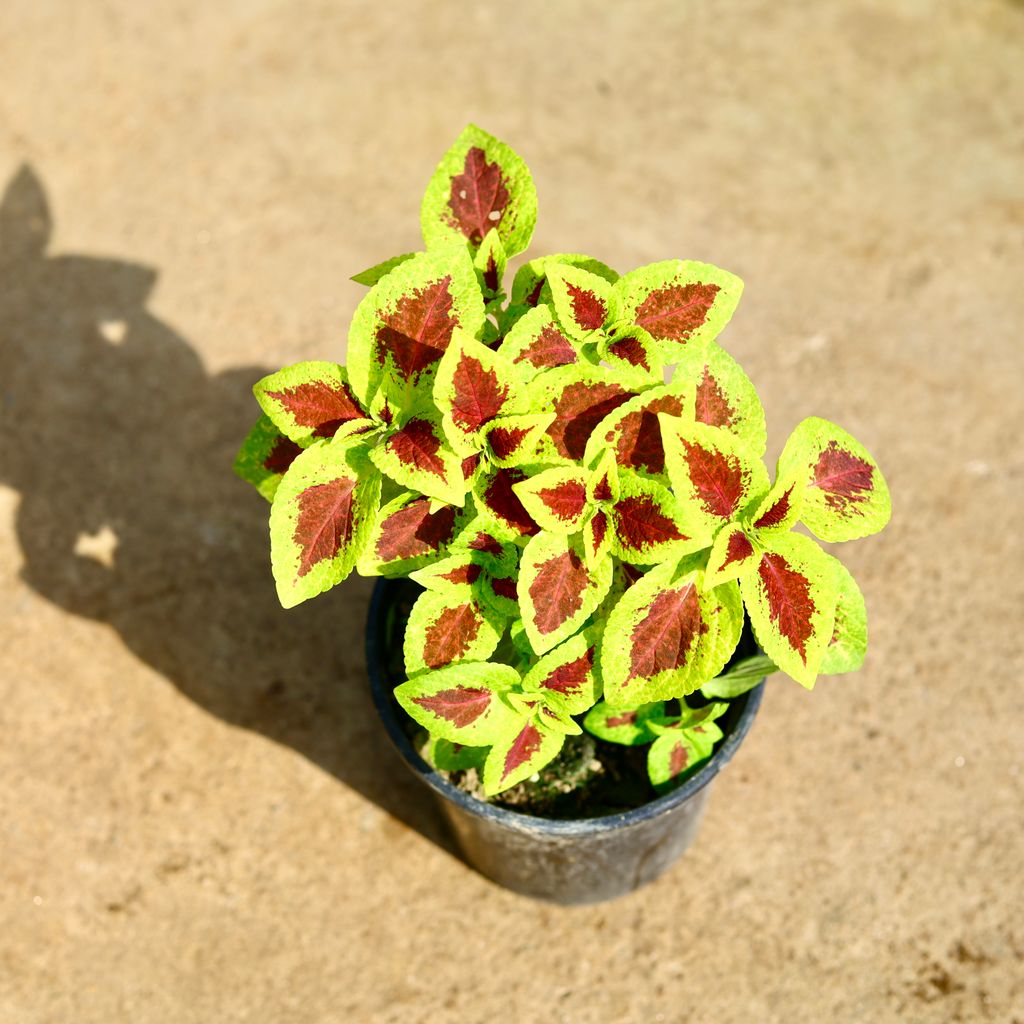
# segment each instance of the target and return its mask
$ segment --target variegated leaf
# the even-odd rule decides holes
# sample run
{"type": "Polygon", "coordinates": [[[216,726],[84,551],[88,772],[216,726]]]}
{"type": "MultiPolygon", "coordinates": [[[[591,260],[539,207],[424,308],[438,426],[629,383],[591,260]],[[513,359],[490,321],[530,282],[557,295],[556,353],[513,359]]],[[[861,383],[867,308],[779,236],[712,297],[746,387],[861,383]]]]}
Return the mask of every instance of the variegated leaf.
{"type": "Polygon", "coordinates": [[[767,471],[760,459],[730,433],[718,428],[661,415],[662,437],[666,454],[666,466],[674,492],[685,514],[684,531],[699,539],[703,536],[709,544],[719,528],[736,517],[753,498],[768,489],[767,471]]]}
{"type": "Polygon", "coordinates": [[[755,571],[746,573],[740,580],[742,595],[759,645],[778,667],[808,689],[813,687],[824,653],[833,633],[838,592],[834,560],[825,554],[811,538],[793,532],[776,535],[761,535],[758,542],[763,548],[755,571]]]}
{"type": "Polygon", "coordinates": [[[490,663],[462,663],[423,673],[398,686],[394,691],[395,697],[404,710],[433,736],[468,746],[486,746],[498,740],[515,722],[515,717],[500,695],[519,683],[519,674],[509,666],[490,663]]]}
{"type": "Polygon", "coordinates": [[[288,608],[328,590],[350,574],[368,541],[380,495],[380,475],[357,453],[339,444],[322,441],[305,450],[294,460],[281,481],[275,494],[270,514],[271,560],[279,598],[283,607],[288,608]]]}
{"type": "Polygon", "coordinates": [[[585,522],[588,510],[586,476],[579,468],[571,466],[557,466],[537,473],[515,485],[514,490],[530,515],[542,530],[567,536],[579,532],[585,522]]]}
{"type": "Polygon", "coordinates": [[[482,428],[483,451],[490,465],[505,468],[536,462],[538,445],[553,418],[551,413],[532,413],[497,417],[482,428]]]}
{"type": "Polygon", "coordinates": [[[754,532],[785,532],[792,528],[799,517],[806,486],[806,477],[802,470],[779,477],[768,493],[748,511],[744,515],[744,519],[754,532]]]}
{"type": "Polygon", "coordinates": [[[779,474],[799,473],[805,475],[806,487],[800,518],[815,535],[828,542],[848,541],[876,533],[887,524],[891,515],[891,503],[887,484],[876,462],[864,447],[845,431],[826,420],[814,417],[801,421],[787,442],[778,463],[779,474]]]}
{"type": "Polygon", "coordinates": [[[474,266],[476,270],[479,284],[486,304],[490,307],[503,297],[502,286],[508,258],[497,231],[492,228],[486,235],[482,244],[474,256],[474,266]]]}
{"type": "Polygon", "coordinates": [[[470,255],[463,244],[420,254],[396,267],[375,285],[359,304],[351,322],[348,338],[348,367],[352,391],[365,407],[383,379],[388,381],[398,413],[409,409],[416,403],[417,397],[429,394],[437,367],[457,327],[474,337],[484,323],[484,307],[470,255]]]}
{"type": "Polygon", "coordinates": [[[441,161],[426,189],[421,208],[421,225],[426,245],[431,248],[457,241],[477,248],[492,229],[498,233],[506,255],[510,257],[522,252],[528,245],[536,222],[537,202],[535,187],[525,162],[509,147],[475,125],[468,125],[441,161]]]}
{"type": "Polygon", "coordinates": [[[241,446],[234,462],[234,469],[237,475],[250,484],[268,501],[272,500],[283,476],[294,460],[304,450],[281,432],[264,413],[259,418],[241,446]]]}
{"type": "Polygon", "coordinates": [[[467,487],[462,468],[462,460],[447,446],[441,426],[424,415],[416,415],[369,452],[370,459],[383,473],[402,487],[414,490],[444,503],[461,506],[464,502],[467,487]]]}
{"type": "Polygon", "coordinates": [[[713,340],[732,316],[742,292],[742,283],[739,278],[714,266],[692,261],[670,260],[639,268],[621,277],[615,284],[615,294],[619,302],[621,319],[645,329],[661,346],[666,362],[675,363],[687,345],[696,346],[713,340]]]}
{"type": "Polygon", "coordinates": [[[437,669],[454,662],[483,660],[489,657],[498,645],[503,629],[503,618],[483,605],[469,587],[453,587],[448,589],[423,591],[413,606],[405,632],[404,653],[407,674],[411,677],[427,669],[437,669]]]}
{"type": "Polygon", "coordinates": [[[694,730],[683,730],[667,731],[656,739],[649,749],[647,765],[649,778],[657,793],[666,792],[678,785],[697,767],[712,756],[715,744],[722,736],[720,728],[711,722],[701,733],[694,730]]]}
{"type": "Polygon", "coordinates": [[[764,455],[767,434],[763,408],[753,384],[737,362],[718,344],[711,343],[704,345],[687,345],[683,350],[673,378],[673,382],[688,382],[695,387],[694,417],[697,421],[729,431],[746,444],[756,456],[764,455]]]}
{"type": "Polygon", "coordinates": [[[502,341],[499,351],[516,366],[524,380],[530,380],[540,371],[561,366],[577,364],[582,361],[581,350],[555,320],[552,308],[545,304],[531,309],[518,319],[502,341]]]}
{"type": "Polygon", "coordinates": [[[345,424],[354,421],[367,421],[367,413],[356,399],[349,386],[347,370],[339,364],[323,361],[308,361],[289,366],[260,380],[252,390],[263,411],[281,432],[302,447],[306,447],[316,440],[331,437],[345,424]]]}
{"type": "Polygon", "coordinates": [[[421,753],[424,759],[437,770],[447,772],[465,771],[472,768],[482,770],[489,748],[485,746],[467,746],[453,741],[430,735],[421,753]]]}
{"type": "Polygon", "coordinates": [[[703,588],[703,573],[688,568],[687,559],[679,564],[669,562],[653,568],[626,591],[609,617],[602,640],[599,661],[606,702],[617,707],[679,697],[692,692],[721,671],[739,641],[743,619],[742,606],[734,583],[708,591],[703,588]]]}
{"type": "Polygon", "coordinates": [[[634,707],[613,707],[602,700],[588,712],[583,723],[585,729],[597,738],[613,743],[631,746],[644,745],[655,739],[655,735],[648,725],[649,720],[664,716],[664,703],[660,701],[638,705],[634,707]]]}
{"type": "Polygon", "coordinates": [[[537,533],[540,528],[529,514],[514,490],[515,485],[526,479],[527,475],[521,467],[498,468],[484,475],[477,475],[473,481],[473,493],[475,502],[482,516],[488,520],[492,529],[502,536],[530,536],[537,533]]]}
{"type": "Polygon", "coordinates": [[[522,553],[518,591],[524,623],[533,648],[539,654],[543,654],[577,632],[604,597],[611,585],[612,567],[609,560],[591,569],[587,564],[580,539],[540,533],[530,539],[522,553]]]}
{"type": "Polygon", "coordinates": [[[583,254],[555,254],[533,259],[521,266],[515,276],[512,287],[511,300],[512,305],[530,308],[552,301],[552,291],[547,279],[549,269],[554,266],[567,266],[578,267],[613,284],[618,278],[618,274],[604,263],[583,254]]]}
{"type": "Polygon", "coordinates": [[[556,264],[548,266],[547,275],[552,294],[552,300],[558,322],[570,336],[580,342],[588,341],[607,324],[617,319],[617,306],[613,299],[612,285],[599,276],[578,267],[556,264]]]}
{"type": "Polygon", "coordinates": [[[664,379],[664,361],[661,350],[646,331],[634,326],[615,330],[608,336],[599,341],[597,350],[598,356],[620,375],[647,385],[662,384],[664,379]]]}
{"type": "Polygon", "coordinates": [[[758,555],[753,542],[740,525],[726,524],[716,535],[709,554],[706,568],[704,585],[708,588],[714,588],[728,581],[739,579],[744,573],[754,571],[758,563],[758,555]]]}
{"type": "Polygon", "coordinates": [[[414,569],[437,557],[453,539],[461,525],[462,512],[457,507],[446,504],[432,511],[430,499],[406,491],[383,506],[375,517],[369,540],[357,566],[361,575],[405,576],[414,569]]]}
{"type": "Polygon", "coordinates": [[[615,555],[627,562],[638,565],[650,565],[679,558],[683,555],[706,546],[703,537],[693,538],[681,530],[683,515],[675,498],[667,488],[653,479],[645,478],[628,470],[620,470],[620,492],[611,509],[612,533],[612,550],[615,555]]]}
{"type": "Polygon", "coordinates": [[[555,758],[563,746],[565,734],[542,725],[536,716],[529,719],[519,719],[515,726],[507,729],[493,744],[485,763],[483,778],[485,794],[493,796],[531,777],[555,758]]]}
{"type": "Polygon", "coordinates": [[[865,657],[868,639],[866,606],[862,593],[849,570],[839,560],[829,556],[833,560],[837,586],[837,603],[833,632],[822,659],[819,671],[824,674],[841,674],[858,670],[862,665],[865,657]]]}
{"type": "Polygon", "coordinates": [[[596,671],[596,652],[597,638],[595,630],[583,630],[544,655],[529,671],[523,681],[523,691],[535,691],[555,700],[569,715],[581,714],[591,708],[600,695],[600,685],[596,671]]]}

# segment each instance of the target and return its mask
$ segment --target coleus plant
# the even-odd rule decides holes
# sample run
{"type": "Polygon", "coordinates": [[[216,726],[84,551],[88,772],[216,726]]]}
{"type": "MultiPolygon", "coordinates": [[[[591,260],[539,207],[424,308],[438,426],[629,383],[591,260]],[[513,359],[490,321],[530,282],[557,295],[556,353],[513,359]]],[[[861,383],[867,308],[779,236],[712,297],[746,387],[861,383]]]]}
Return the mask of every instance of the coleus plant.
{"type": "Polygon", "coordinates": [[[878,532],[891,515],[888,488],[872,456],[844,430],[820,418],[806,419],[791,433],[771,480],[762,459],[766,445],[764,413],[752,382],[716,340],[736,308],[743,285],[736,276],[707,264],[673,258],[622,274],[586,255],[558,254],[525,261],[507,286],[508,261],[526,250],[537,218],[536,193],[524,161],[505,144],[470,125],[435,170],[421,205],[425,250],[389,259],[353,278],[371,288],[355,310],[348,336],[348,364],[305,361],[266,377],[253,388],[263,413],[241,448],[235,469],[270,501],[271,560],[280,600],[288,608],[330,589],[351,573],[413,578],[423,589],[409,616],[403,645],[407,680],[396,688],[396,700],[429,735],[426,751],[439,769],[477,768],[489,796],[522,782],[557,757],[567,736],[586,730],[607,743],[649,744],[648,773],[657,791],[675,785],[713,752],[726,704],[777,667],[810,690],[818,675],[858,669],[866,648],[865,601],[847,569],[813,540],[846,541],[878,532]],[[746,616],[765,655],[735,661],[746,616]]]}

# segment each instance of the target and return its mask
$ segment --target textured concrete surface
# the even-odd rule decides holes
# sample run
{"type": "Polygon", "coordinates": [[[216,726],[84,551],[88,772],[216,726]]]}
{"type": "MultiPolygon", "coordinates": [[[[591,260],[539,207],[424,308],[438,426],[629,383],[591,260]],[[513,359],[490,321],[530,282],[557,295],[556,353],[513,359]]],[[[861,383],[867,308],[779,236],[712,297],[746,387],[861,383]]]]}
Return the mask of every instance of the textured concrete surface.
{"type": "Polygon", "coordinates": [[[1021,1022],[1024,1018],[1020,503],[1024,200],[1024,6],[1004,0],[846,0],[839,2],[448,3],[228,0],[215,4],[7,0],[0,8],[0,723],[0,1020],[6,1023],[427,1021],[708,1022],[1021,1022]],[[897,507],[888,533],[842,550],[869,599],[873,648],[859,677],[823,681],[813,694],[777,679],[746,747],[716,787],[701,837],[683,864],[651,888],[611,906],[565,911],[499,892],[439,846],[434,819],[390,759],[368,704],[361,650],[366,581],[288,614],[277,609],[267,569],[263,505],[227,469],[253,411],[247,385],[264,370],[305,357],[338,357],[359,290],[347,275],[418,244],[418,199],[436,159],[469,118],[510,140],[534,167],[543,209],[533,251],[586,250],[622,269],[674,255],[711,260],[744,276],[748,290],[725,340],[763,392],[774,454],[802,415],[833,417],[865,442],[886,468],[897,507]]]}

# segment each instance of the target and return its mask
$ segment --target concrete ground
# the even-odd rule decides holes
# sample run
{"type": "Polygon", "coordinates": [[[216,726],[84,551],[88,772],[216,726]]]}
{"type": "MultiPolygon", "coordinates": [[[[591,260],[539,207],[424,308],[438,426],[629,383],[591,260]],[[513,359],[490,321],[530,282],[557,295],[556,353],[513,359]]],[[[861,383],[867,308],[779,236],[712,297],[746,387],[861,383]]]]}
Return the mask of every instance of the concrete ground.
{"type": "Polygon", "coordinates": [[[1021,330],[1024,311],[1024,5],[1006,0],[896,0],[470,4],[312,0],[224,0],[218,3],[7,0],[0,10],[0,1019],[6,1024],[521,1021],[838,1024],[1024,1021],[1024,722],[1021,692],[1021,330]],[[367,581],[285,614],[277,606],[267,567],[264,506],[228,470],[254,409],[247,388],[264,371],[306,357],[342,358],[347,321],[361,293],[347,275],[418,244],[418,199],[437,158],[470,118],[512,142],[534,168],[542,214],[532,251],[586,251],[622,269],[674,255],[703,259],[740,273],[748,290],[724,340],[762,390],[775,454],[799,418],[818,413],[847,426],[884,464],[896,506],[886,534],[842,549],[869,601],[873,646],[860,676],[823,681],[813,694],[778,678],[739,757],[717,784],[700,839],[682,864],[649,889],[610,905],[564,911],[497,890],[446,851],[430,809],[392,761],[368,701],[361,643],[367,581]]]}

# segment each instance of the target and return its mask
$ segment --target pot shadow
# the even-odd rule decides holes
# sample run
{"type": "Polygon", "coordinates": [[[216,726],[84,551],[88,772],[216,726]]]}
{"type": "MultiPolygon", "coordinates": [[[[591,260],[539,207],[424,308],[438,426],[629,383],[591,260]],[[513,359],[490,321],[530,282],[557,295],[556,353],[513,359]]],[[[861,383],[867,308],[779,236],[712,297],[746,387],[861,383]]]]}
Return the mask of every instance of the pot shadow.
{"type": "Polygon", "coordinates": [[[82,255],[47,255],[53,225],[44,188],[32,170],[24,166],[8,184],[0,206],[0,482],[20,493],[15,526],[24,558],[22,576],[43,598],[76,615],[111,625],[135,655],[173,683],[187,697],[221,719],[287,745],[450,853],[453,848],[429,794],[409,775],[388,743],[372,703],[365,672],[363,631],[371,581],[352,579],[339,590],[287,612],[277,602],[270,571],[266,502],[231,472],[233,455],[258,414],[250,386],[269,369],[247,365],[211,375],[188,342],[145,308],[158,274],[146,265],[82,255]]]}

